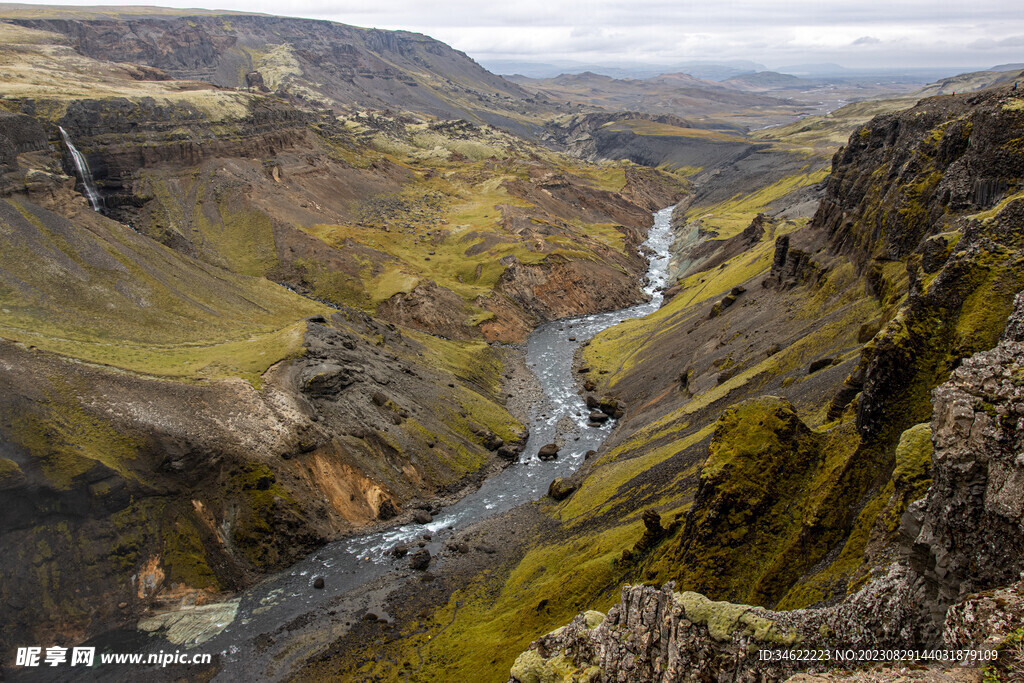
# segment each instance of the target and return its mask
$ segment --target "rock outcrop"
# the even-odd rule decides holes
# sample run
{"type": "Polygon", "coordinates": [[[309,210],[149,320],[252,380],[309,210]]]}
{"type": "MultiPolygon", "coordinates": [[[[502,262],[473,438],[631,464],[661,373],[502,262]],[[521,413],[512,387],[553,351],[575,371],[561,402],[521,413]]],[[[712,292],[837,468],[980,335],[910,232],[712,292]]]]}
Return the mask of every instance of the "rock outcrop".
{"type": "MultiPolygon", "coordinates": [[[[591,681],[741,681],[778,680],[798,671],[824,671],[823,663],[764,661],[758,655],[759,649],[903,648],[942,647],[961,649],[997,648],[1006,640],[1020,637],[1024,614],[1018,581],[1024,566],[1021,530],[1024,526],[1024,442],[1024,337],[1020,334],[1024,313],[1024,294],[1019,294],[1003,340],[994,348],[966,358],[949,380],[933,392],[934,411],[930,432],[934,446],[931,488],[903,515],[901,556],[887,567],[875,570],[865,585],[836,606],[786,611],[710,600],[695,592],[676,592],[674,587],[624,586],[621,601],[602,618],[592,612],[580,614],[568,625],[540,638],[516,662],[509,681],[525,683],[558,676],[591,681]]],[[[998,670],[1012,675],[1023,662],[1012,648],[1004,652],[998,670]]],[[[915,427],[907,445],[930,431],[915,427]]],[[[733,514],[724,506],[717,514],[733,514]]],[[[712,468],[723,467],[711,458],[712,468]]]]}
{"type": "Polygon", "coordinates": [[[1024,572],[1024,457],[1024,336],[1019,325],[1024,317],[1024,295],[1017,295],[1015,310],[1002,340],[994,349],[973,355],[963,361],[948,381],[933,392],[934,411],[932,430],[934,445],[932,485],[924,502],[907,512],[906,528],[921,528],[913,543],[911,558],[915,568],[937,589],[936,608],[940,612],[965,594],[1012,584],[1024,572]]]}
{"type": "Polygon", "coordinates": [[[1012,106],[1012,94],[1007,87],[964,96],[927,98],[908,111],[877,117],[851,136],[846,146],[836,153],[824,197],[811,224],[825,229],[834,248],[863,265],[871,258],[899,259],[910,255],[926,237],[944,231],[948,219],[967,212],[989,209],[1021,188],[1024,152],[1016,142],[1024,112],[1012,106]]]}

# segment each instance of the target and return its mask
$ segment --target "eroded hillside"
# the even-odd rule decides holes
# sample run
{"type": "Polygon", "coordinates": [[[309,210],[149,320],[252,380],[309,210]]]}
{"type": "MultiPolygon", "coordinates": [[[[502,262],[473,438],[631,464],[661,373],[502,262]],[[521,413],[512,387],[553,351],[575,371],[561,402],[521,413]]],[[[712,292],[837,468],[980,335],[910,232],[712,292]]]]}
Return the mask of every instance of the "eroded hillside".
{"type": "MultiPolygon", "coordinates": [[[[354,109],[336,113],[284,86],[274,93],[169,77],[164,59],[181,59],[183,76],[211,78],[224,55],[249,38],[227,18],[203,18],[213,26],[200,56],[174,49],[163,19],[137,18],[120,54],[96,46],[125,25],[103,19],[1,23],[4,96],[0,101],[0,215],[4,244],[0,265],[0,365],[5,389],[0,403],[3,551],[14,568],[2,579],[4,645],[28,640],[78,642],[106,629],[131,625],[154,607],[216,600],[294,562],[329,539],[432,507],[516,458],[527,430],[506,408],[508,378],[522,362],[518,351],[486,340],[519,341],[540,321],[639,302],[645,260],[636,253],[655,208],[671,203],[686,190],[682,176],[624,163],[591,164],[564,157],[484,123],[438,120],[427,105],[406,113],[354,109]],[[68,143],[75,145],[91,168],[102,211],[87,203],[68,143]]],[[[425,38],[357,33],[361,40],[393,41],[434,44],[425,38]]],[[[452,50],[438,55],[497,80],[452,50]]],[[[171,17],[180,38],[190,19],[171,17]]],[[[446,71],[436,64],[422,67],[433,78],[446,71]]]]}
{"type": "MultiPolygon", "coordinates": [[[[931,483],[930,394],[968,357],[998,343],[1020,282],[1020,100],[1006,88],[969,96],[931,98],[905,112],[881,116],[855,130],[826,177],[814,156],[790,167],[790,177],[745,166],[759,181],[750,195],[717,199],[714,178],[696,190],[708,198],[679,210],[681,222],[703,218],[712,230],[696,230],[679,263],[680,280],[659,312],[600,333],[582,353],[580,380],[592,405],[613,403],[625,413],[615,433],[575,476],[552,488],[550,497],[507,518],[505,526],[537,539],[527,548],[500,553],[487,568],[468,568],[436,593],[455,592],[437,608],[426,597],[412,604],[397,633],[366,625],[306,669],[304,678],[315,679],[329,670],[423,680],[439,670],[453,676],[503,677],[520,645],[570,621],[581,610],[606,610],[618,600],[623,584],[673,582],[683,599],[631,591],[597,631],[604,614],[588,613],[523,656],[512,671],[517,681],[574,675],[649,680],[654,666],[667,681],[695,670],[711,671],[699,657],[734,657],[742,663],[745,642],[784,643],[841,624],[879,642],[934,644],[943,630],[930,617],[974,590],[1001,586],[1007,578],[973,576],[937,595],[932,581],[890,564],[901,554],[900,521],[910,504],[925,497],[931,483]],[[646,631],[669,628],[670,610],[689,625],[677,644],[638,646],[646,631]],[[785,611],[762,615],[741,603],[783,609],[850,603],[802,622],[785,611]],[[878,604],[907,603],[889,622],[878,604]]],[[[465,539],[495,538],[499,531],[482,527],[465,539]]],[[[835,643],[855,643],[850,631],[835,631],[835,643]]]]}
{"type": "MultiPolygon", "coordinates": [[[[574,622],[573,635],[558,636],[516,664],[514,679],[560,667],[581,672],[591,665],[629,680],[649,680],[650,667],[660,667],[659,680],[675,680],[704,653],[697,642],[736,663],[736,672],[784,673],[729,649],[742,642],[853,643],[865,636],[874,645],[980,644],[988,636],[1005,639],[1013,629],[962,633],[960,622],[944,622],[947,609],[978,590],[1001,590],[1017,580],[1012,542],[990,541],[990,553],[1001,547],[1000,560],[965,564],[963,545],[1019,521],[1018,514],[995,503],[1005,492],[1005,474],[979,474],[969,494],[953,483],[951,469],[985,470],[993,449],[953,427],[951,397],[932,390],[948,380],[977,394],[979,370],[1012,374],[1013,363],[989,362],[1010,348],[982,354],[999,342],[1021,282],[1021,100],[1007,87],[968,96],[930,98],[905,112],[878,117],[854,133],[834,159],[824,198],[808,227],[776,236],[759,263],[749,249],[707,273],[696,297],[690,282],[656,315],[601,334],[585,351],[583,360],[598,372],[598,393],[610,393],[630,407],[626,420],[639,426],[592,465],[573,497],[556,508],[564,520],[627,524],[644,510],[645,536],[617,560],[625,580],[672,584],[667,598],[630,592],[601,629],[590,632],[602,617],[574,622]],[[651,625],[689,617],[693,634],[651,651],[618,644],[615,624],[627,618],[636,637],[646,629],[627,614],[649,598],[661,603],[651,625]],[[603,652],[634,651],[634,664],[589,656],[586,644],[604,639],[603,652]],[[832,610],[772,613],[702,600],[718,600],[783,609],[840,604],[832,610]],[[991,521],[968,511],[979,505],[993,512],[991,521]]],[[[1013,441],[1011,404],[992,409],[1010,432],[995,431],[1013,441]]],[[[770,221],[749,228],[750,242],[770,221]]]]}

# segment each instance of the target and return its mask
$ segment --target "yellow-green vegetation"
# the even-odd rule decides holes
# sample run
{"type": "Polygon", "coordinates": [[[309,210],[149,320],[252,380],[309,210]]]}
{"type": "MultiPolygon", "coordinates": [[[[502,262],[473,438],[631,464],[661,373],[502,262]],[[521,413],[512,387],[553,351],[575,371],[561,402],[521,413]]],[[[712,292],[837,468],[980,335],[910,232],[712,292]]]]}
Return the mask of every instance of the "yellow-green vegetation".
{"type": "Polygon", "coordinates": [[[641,119],[626,119],[607,123],[603,127],[609,130],[619,132],[630,132],[636,135],[653,136],[684,137],[722,142],[746,142],[746,139],[740,136],[707,129],[682,127],[641,119]]]}
{"type": "Polygon", "coordinates": [[[445,605],[430,615],[425,628],[411,628],[399,642],[400,651],[381,650],[400,665],[396,668],[386,668],[373,661],[375,646],[359,654],[371,662],[345,674],[354,676],[372,673],[384,676],[384,680],[404,680],[403,660],[416,664],[421,656],[431,681],[442,670],[448,680],[499,680],[506,677],[517,656],[537,637],[570,620],[579,612],[588,609],[604,611],[617,601],[621,576],[615,560],[640,537],[643,524],[637,521],[600,534],[587,534],[535,546],[510,570],[499,568],[488,570],[466,589],[454,593],[445,605]]]}
{"type": "Polygon", "coordinates": [[[813,511],[811,500],[822,486],[815,474],[826,469],[821,447],[823,436],[807,429],[789,403],[773,396],[745,401],[725,412],[718,422],[701,475],[700,491],[688,518],[690,545],[665,555],[653,565],[658,573],[680,579],[681,585],[737,602],[764,604],[764,593],[770,593],[771,570],[786,547],[798,541],[805,515],[813,511]]]}
{"type": "Polygon", "coordinates": [[[0,268],[24,284],[0,288],[0,336],[57,353],[143,373],[182,378],[211,378],[239,376],[255,382],[271,364],[301,352],[305,317],[323,312],[327,309],[266,280],[233,274],[180,254],[133,233],[125,227],[96,215],[87,216],[91,229],[83,230],[60,217],[16,198],[0,202],[0,223],[7,232],[10,246],[0,257],[0,268]],[[61,297],[42,294],[60,291],[61,297]]]}
{"type": "Polygon", "coordinates": [[[49,380],[48,400],[39,411],[0,415],[4,433],[26,450],[38,462],[45,477],[55,488],[68,489],[71,485],[73,478],[91,469],[96,463],[100,463],[127,478],[135,478],[130,461],[134,460],[142,444],[135,438],[121,433],[110,424],[85,410],[75,398],[77,388],[58,378],[49,380]]]}
{"type": "Polygon", "coordinates": [[[254,96],[247,93],[222,90],[208,84],[191,81],[157,80],[141,79],[138,67],[93,59],[80,54],[71,47],[67,38],[59,34],[27,28],[0,21],[0,43],[4,48],[0,53],[0,80],[4,85],[3,97],[15,99],[30,98],[41,101],[45,104],[35,113],[55,121],[62,116],[68,103],[80,99],[134,98],[149,97],[160,103],[191,106],[203,112],[212,121],[244,118],[248,113],[254,96]]]}
{"type": "Polygon", "coordinates": [[[981,669],[983,683],[1012,683],[1024,677],[1024,628],[1018,628],[1005,635],[995,648],[998,653],[998,657],[994,663],[985,664],[981,669]]]}
{"type": "Polygon", "coordinates": [[[170,241],[167,237],[174,232],[191,242],[200,256],[206,261],[243,275],[262,276],[278,263],[271,221],[266,215],[248,205],[236,194],[220,193],[213,189],[218,172],[211,170],[204,174],[198,172],[170,182],[155,173],[142,171],[138,192],[152,196],[157,200],[150,203],[149,219],[151,235],[164,242],[170,241]]]}
{"type": "Polygon", "coordinates": [[[729,200],[708,206],[703,205],[692,208],[685,214],[688,221],[700,220],[703,230],[716,233],[715,239],[726,239],[739,233],[748,226],[757,214],[765,211],[772,205],[798,189],[818,183],[828,175],[829,165],[819,160],[814,160],[805,165],[798,171],[752,192],[736,194],[729,200]]]}
{"type": "Polygon", "coordinates": [[[413,330],[409,330],[404,333],[423,346],[424,359],[430,366],[448,371],[457,378],[473,384],[488,396],[497,399],[500,386],[500,376],[503,366],[498,352],[487,343],[480,341],[453,341],[413,330]]]}
{"type": "Polygon", "coordinates": [[[17,463],[8,458],[0,458],[0,482],[6,479],[13,478],[22,472],[17,463]]]}
{"type": "Polygon", "coordinates": [[[929,423],[920,423],[903,432],[895,452],[895,464],[891,479],[883,490],[881,498],[887,503],[879,519],[888,533],[894,533],[899,525],[901,516],[909,504],[923,497],[931,484],[931,475],[933,448],[931,437],[931,428],[929,423]]]}
{"type": "Polygon", "coordinates": [[[729,603],[712,601],[700,594],[692,592],[674,593],[674,601],[683,607],[686,618],[697,624],[705,625],[713,639],[721,641],[729,641],[737,631],[761,643],[770,642],[789,647],[799,641],[796,633],[784,631],[773,621],[760,615],[749,606],[729,603]]]}
{"type": "Polygon", "coordinates": [[[889,99],[872,99],[852,103],[822,115],[809,116],[793,123],[769,128],[751,133],[754,139],[773,143],[776,148],[826,159],[830,158],[838,147],[845,145],[850,135],[856,128],[877,115],[896,112],[913,105],[917,98],[898,97],[889,99]]]}
{"type": "MultiPolygon", "coordinates": [[[[683,452],[711,434],[711,426],[689,434],[685,433],[686,423],[677,412],[634,436],[602,457],[576,493],[555,511],[559,518],[580,525],[606,514],[613,505],[623,504],[624,500],[652,494],[655,490],[647,491],[637,478],[657,465],[683,452]]],[[[694,484],[698,468],[694,465],[679,472],[678,476],[688,478],[694,484]]],[[[632,505],[633,513],[624,517],[628,519],[640,514],[640,505],[632,505]]]]}
{"type": "MultiPolygon", "coordinates": [[[[572,216],[555,216],[509,191],[508,182],[524,183],[539,169],[572,176],[580,183],[598,190],[617,191],[623,189],[625,164],[590,164],[572,162],[539,149],[532,150],[536,162],[520,157],[522,143],[490,129],[479,129],[469,140],[418,124],[411,133],[399,137],[375,133],[373,145],[395,164],[406,166],[417,175],[398,195],[372,197],[356,209],[357,219],[350,223],[302,226],[305,231],[339,250],[356,243],[378,255],[364,260],[357,282],[334,274],[320,273],[314,278],[316,290],[339,301],[371,310],[397,293],[407,292],[427,280],[455,292],[466,302],[468,319],[476,325],[491,315],[475,306],[478,298],[490,294],[507,266],[500,261],[510,256],[525,264],[537,264],[553,257],[601,260],[600,251],[609,248],[623,254],[626,250],[623,234],[612,223],[589,223],[572,216]],[[514,214],[528,229],[513,232],[506,224],[514,214]],[[474,150],[466,147],[471,144],[482,145],[474,150]]],[[[359,135],[367,125],[359,117],[350,121],[350,128],[359,135]]]]}
{"type": "Polygon", "coordinates": [[[226,494],[241,502],[232,530],[233,545],[253,566],[268,569],[280,567],[286,556],[282,555],[287,540],[276,537],[274,517],[280,514],[278,506],[290,509],[290,514],[300,516],[301,512],[290,490],[278,483],[275,474],[263,463],[250,461],[243,464],[223,485],[226,494]]]}
{"type": "MultiPolygon", "coordinates": [[[[646,317],[625,322],[599,333],[584,350],[583,357],[607,390],[613,390],[637,364],[674,335],[682,334],[697,323],[700,304],[728,293],[732,288],[764,273],[770,268],[774,247],[773,242],[767,234],[760,243],[712,270],[694,274],[681,281],[682,289],[669,303],[646,317]]],[[[794,370],[832,349],[848,349],[856,345],[854,327],[879,315],[878,303],[863,295],[863,285],[850,264],[839,264],[802,298],[798,316],[825,321],[772,357],[758,358],[754,364],[724,384],[709,391],[687,404],[687,412],[694,412],[723,396],[730,390],[759,375],[774,377],[794,370]]],[[[793,226],[782,226],[775,234],[783,234],[793,226]]]]}
{"type": "MultiPolygon", "coordinates": [[[[468,302],[490,292],[505,268],[498,260],[510,254],[525,263],[538,263],[547,256],[543,249],[536,251],[530,249],[536,245],[505,237],[498,223],[503,216],[499,204],[526,206],[523,202],[511,198],[500,185],[500,176],[467,188],[465,201],[450,207],[447,213],[446,224],[427,239],[421,226],[395,229],[368,228],[360,225],[319,225],[308,228],[308,232],[330,245],[343,248],[350,240],[392,257],[381,264],[367,263],[360,277],[365,283],[369,306],[373,307],[398,292],[412,290],[420,281],[429,280],[458,293],[468,302]]],[[[423,194],[423,190],[417,187],[407,192],[423,194]]],[[[395,220],[408,220],[406,216],[396,216],[395,220]]]]}
{"type": "Polygon", "coordinates": [[[560,683],[564,681],[571,681],[575,683],[595,683],[601,679],[602,671],[598,666],[584,666],[582,670],[574,663],[573,659],[561,653],[554,657],[546,659],[534,650],[528,650],[519,656],[514,663],[510,672],[511,676],[521,683],[560,683]]]}
{"type": "Polygon", "coordinates": [[[218,591],[222,586],[209,565],[206,555],[207,550],[202,543],[199,532],[192,520],[186,516],[182,516],[165,526],[163,534],[163,549],[162,562],[166,568],[166,579],[171,582],[178,583],[194,588],[210,588],[218,591]]]}

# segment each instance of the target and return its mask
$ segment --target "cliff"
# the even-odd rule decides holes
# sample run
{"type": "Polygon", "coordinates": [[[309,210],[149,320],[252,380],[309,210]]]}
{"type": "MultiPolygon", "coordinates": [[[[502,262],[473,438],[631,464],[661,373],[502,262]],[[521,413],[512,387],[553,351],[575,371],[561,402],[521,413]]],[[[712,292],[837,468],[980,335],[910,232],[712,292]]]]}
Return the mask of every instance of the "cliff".
{"type": "MultiPolygon", "coordinates": [[[[933,447],[930,489],[905,513],[900,529],[899,560],[874,572],[864,586],[834,607],[781,611],[711,600],[695,592],[675,592],[675,586],[624,586],[620,602],[604,614],[589,611],[532,644],[514,663],[509,681],[520,683],[559,679],[598,681],[728,681],[783,680],[798,671],[824,671],[839,664],[762,659],[758,650],[875,648],[886,649],[930,648],[997,650],[997,659],[972,664],[984,670],[985,680],[1014,680],[1024,664],[1017,647],[1024,625],[1024,603],[1019,596],[1023,557],[1019,530],[1024,522],[1024,471],[1018,457],[1024,428],[1024,334],[1024,295],[1020,295],[1003,339],[995,348],[972,355],[933,394],[934,414],[928,432],[933,447]]],[[[897,671],[875,671],[876,680],[896,680],[897,671]]],[[[936,678],[947,665],[932,664],[936,678]]]]}
{"type": "Polygon", "coordinates": [[[1013,538],[1021,517],[1001,492],[1017,490],[1008,455],[1016,451],[1017,356],[1015,296],[1024,286],[1019,274],[1022,219],[1020,137],[1024,122],[1017,93],[1001,88],[966,96],[931,98],[906,111],[878,117],[854,133],[835,158],[822,201],[809,225],[780,234],[783,222],[762,220],[765,238],[710,272],[695,272],[682,282],[674,299],[649,319],[598,335],[583,356],[599,372],[595,389],[636,407],[625,417],[622,436],[579,477],[580,490],[558,508],[563,519],[609,527],[609,513],[625,526],[646,506],[670,520],[660,541],[627,547],[616,565],[624,582],[676,582],[671,590],[631,589],[603,629],[577,629],[539,641],[527,659],[545,670],[575,658],[577,675],[596,665],[595,680],[681,680],[701,661],[729,681],[789,675],[744,658],[745,647],[762,644],[738,620],[725,639],[709,638],[690,613],[694,595],[703,593],[730,614],[748,614],[789,626],[802,645],[872,642],[921,646],[947,642],[1013,642],[1018,606],[993,617],[991,591],[1012,594],[1019,576],[1019,548],[1013,538]],[[650,626],[630,631],[620,619],[636,601],[659,605],[650,626]],[[964,636],[964,616],[983,612],[988,624],[964,636]]]}

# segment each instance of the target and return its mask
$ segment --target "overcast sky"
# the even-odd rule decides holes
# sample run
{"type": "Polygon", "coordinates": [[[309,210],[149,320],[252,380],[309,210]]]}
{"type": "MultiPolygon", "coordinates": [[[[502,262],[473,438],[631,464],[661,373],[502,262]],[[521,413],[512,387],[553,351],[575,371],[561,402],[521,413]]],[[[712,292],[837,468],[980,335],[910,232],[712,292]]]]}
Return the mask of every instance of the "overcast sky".
{"type": "MultiPolygon", "coordinates": [[[[508,0],[496,3],[485,0],[314,0],[211,0],[210,9],[225,9],[327,19],[360,26],[419,31],[456,47],[483,63],[497,59],[543,62],[574,61],[612,65],[669,64],[694,60],[748,59],[774,67],[786,64],[832,62],[848,67],[879,67],[988,66],[1011,62],[1024,62],[1024,9],[1019,0],[721,0],[694,2],[687,0],[508,0]]],[[[164,0],[155,4],[178,7],[196,7],[196,0],[164,0]]],[[[58,4],[97,4],[95,0],[70,0],[58,4]]],[[[121,4],[144,4],[136,0],[127,0],[121,4]]]]}

